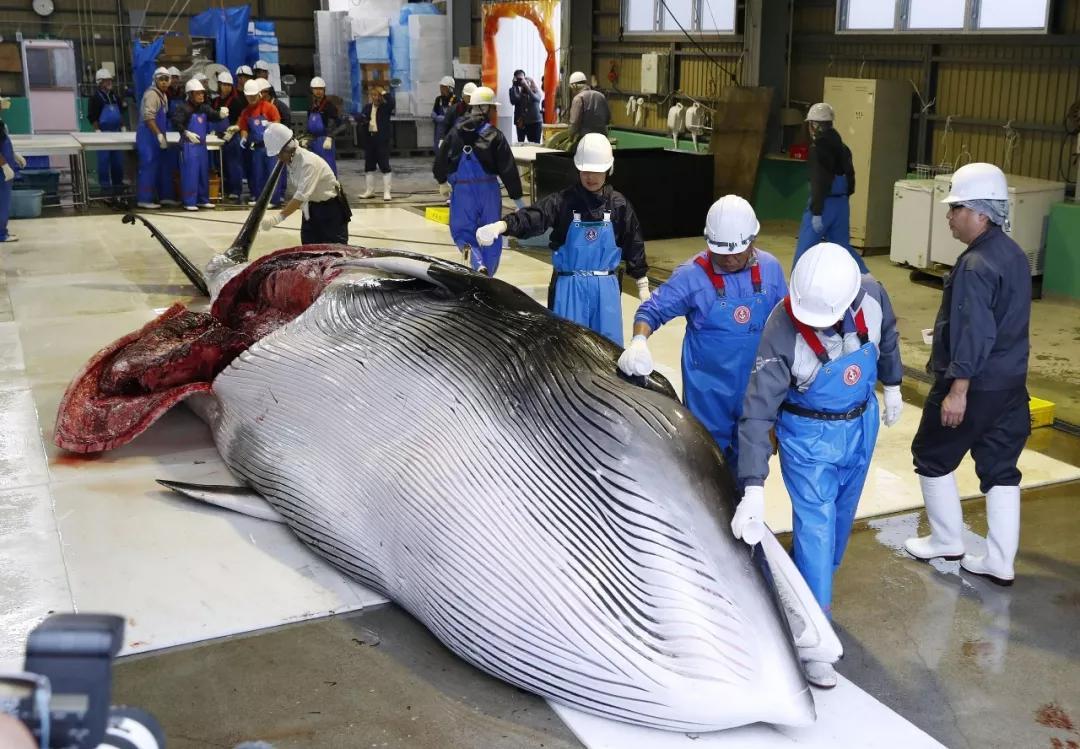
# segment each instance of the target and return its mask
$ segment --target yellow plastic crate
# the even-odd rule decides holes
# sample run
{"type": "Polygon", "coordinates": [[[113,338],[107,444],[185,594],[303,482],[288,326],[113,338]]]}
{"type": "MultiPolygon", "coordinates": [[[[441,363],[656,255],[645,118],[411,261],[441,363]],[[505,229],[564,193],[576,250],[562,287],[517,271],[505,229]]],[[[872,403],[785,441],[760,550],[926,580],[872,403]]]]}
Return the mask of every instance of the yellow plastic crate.
{"type": "Polygon", "coordinates": [[[449,224],[449,207],[427,207],[425,210],[425,218],[428,220],[446,225],[449,224]]]}
{"type": "Polygon", "coordinates": [[[1032,429],[1048,426],[1051,426],[1054,420],[1055,403],[1035,397],[1029,397],[1030,423],[1032,429]]]}

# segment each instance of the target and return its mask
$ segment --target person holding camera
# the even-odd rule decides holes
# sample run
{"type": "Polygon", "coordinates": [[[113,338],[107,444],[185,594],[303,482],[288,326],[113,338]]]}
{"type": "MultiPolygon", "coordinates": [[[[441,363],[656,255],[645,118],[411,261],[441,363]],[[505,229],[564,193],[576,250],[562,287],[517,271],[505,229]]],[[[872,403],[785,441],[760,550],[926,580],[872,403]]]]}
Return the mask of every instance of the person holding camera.
{"type": "Polygon", "coordinates": [[[543,93],[532,78],[526,76],[523,70],[518,69],[514,73],[513,82],[509,91],[509,99],[514,108],[514,120],[518,142],[529,142],[541,144],[542,140],[542,126],[541,103],[543,99],[543,93]]]}

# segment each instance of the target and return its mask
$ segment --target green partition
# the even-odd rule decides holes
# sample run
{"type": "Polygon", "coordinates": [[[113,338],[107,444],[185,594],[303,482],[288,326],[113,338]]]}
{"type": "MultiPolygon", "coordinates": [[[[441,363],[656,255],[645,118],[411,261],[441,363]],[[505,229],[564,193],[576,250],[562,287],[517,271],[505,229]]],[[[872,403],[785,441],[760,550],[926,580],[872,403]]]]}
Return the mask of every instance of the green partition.
{"type": "Polygon", "coordinates": [[[8,128],[8,132],[12,134],[30,134],[30,116],[28,99],[24,97],[10,97],[11,103],[11,107],[0,114],[8,128]]]}
{"type": "Polygon", "coordinates": [[[1054,294],[1080,300],[1080,202],[1063,202],[1052,206],[1049,218],[1044,264],[1043,287],[1044,294],[1054,294]]]}
{"type": "MultiPolygon", "coordinates": [[[[673,142],[671,137],[626,130],[612,129],[609,132],[609,137],[616,139],[616,147],[622,149],[673,148],[673,142]]],[[[679,150],[694,152],[693,142],[684,137],[679,140],[679,150]]],[[[707,140],[702,140],[699,151],[703,153],[708,152],[707,140]]]]}
{"type": "Polygon", "coordinates": [[[809,196],[809,191],[806,162],[779,155],[770,154],[760,160],[752,203],[759,219],[779,219],[800,220],[805,210],[809,196]]]}

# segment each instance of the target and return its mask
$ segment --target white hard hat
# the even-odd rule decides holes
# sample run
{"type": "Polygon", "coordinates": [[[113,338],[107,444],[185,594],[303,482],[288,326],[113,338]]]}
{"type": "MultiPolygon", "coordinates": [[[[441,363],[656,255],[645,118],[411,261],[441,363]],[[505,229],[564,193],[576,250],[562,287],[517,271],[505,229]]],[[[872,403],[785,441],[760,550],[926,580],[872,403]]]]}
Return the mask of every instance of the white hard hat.
{"type": "Polygon", "coordinates": [[[455,87],[455,79],[450,76],[444,76],[439,83],[440,86],[445,86],[452,89],[455,87]]]}
{"type": "Polygon", "coordinates": [[[471,96],[478,88],[473,82],[468,82],[463,86],[462,93],[463,96],[471,96]]]}
{"type": "Polygon", "coordinates": [[[95,82],[99,82],[103,80],[112,80],[114,76],[107,68],[102,68],[97,70],[95,76],[95,82]]]}
{"type": "Polygon", "coordinates": [[[154,72],[154,79],[161,78],[172,77],[168,69],[164,67],[158,67],[154,72]]]}
{"type": "Polygon", "coordinates": [[[185,83],[185,93],[198,92],[204,92],[205,88],[199,80],[194,78],[185,83]]]}
{"type": "Polygon", "coordinates": [[[569,79],[569,85],[586,84],[587,82],[587,77],[583,72],[577,71],[572,73],[569,79]]]}
{"type": "Polygon", "coordinates": [[[258,95],[262,89],[260,86],[258,81],[254,79],[249,79],[244,85],[243,92],[245,96],[251,96],[258,95]]]}
{"type": "Polygon", "coordinates": [[[824,102],[820,102],[814,104],[810,107],[806,116],[806,121],[825,122],[834,122],[835,114],[832,106],[824,102]]]}
{"type": "Polygon", "coordinates": [[[207,76],[202,72],[198,72],[193,75],[193,79],[197,80],[205,85],[209,80],[207,76]]]}
{"type": "Polygon", "coordinates": [[[262,70],[269,71],[270,69],[269,64],[264,60],[259,59],[255,62],[253,66],[254,70],[262,70]]]}
{"type": "Polygon", "coordinates": [[[589,133],[582,137],[577,146],[574,157],[575,167],[581,172],[607,173],[612,167],[614,162],[612,147],[607,137],[600,133],[589,133]]]}
{"type": "Polygon", "coordinates": [[[315,88],[319,88],[326,89],[326,83],[324,79],[320,77],[313,77],[310,82],[309,88],[313,89],[315,88]]]}
{"type": "Polygon", "coordinates": [[[475,88],[470,97],[470,105],[475,107],[483,105],[490,106],[498,106],[495,93],[491,88],[484,86],[475,88]]]}
{"type": "Polygon", "coordinates": [[[749,249],[751,243],[760,231],[760,224],[750,203],[738,195],[726,195],[715,202],[710,208],[707,215],[704,233],[709,251],[718,254],[737,254],[749,249]]]}
{"type": "Polygon", "coordinates": [[[232,75],[228,71],[224,71],[218,74],[217,79],[220,84],[234,84],[234,80],[232,75]]]}
{"type": "Polygon", "coordinates": [[[272,88],[272,86],[268,79],[256,79],[255,82],[258,87],[260,92],[272,88]]]}
{"type": "Polygon", "coordinates": [[[174,66],[169,66],[168,71],[169,75],[173,77],[180,77],[181,74],[179,69],[174,66]]]}
{"type": "Polygon", "coordinates": [[[959,168],[952,174],[949,195],[941,202],[947,204],[959,203],[971,200],[1009,200],[1007,180],[1001,169],[989,163],[970,163],[959,168]]]}
{"type": "Polygon", "coordinates": [[[253,77],[253,71],[249,66],[245,65],[240,65],[235,72],[236,76],[245,75],[249,77],[253,77]]]}
{"type": "Polygon", "coordinates": [[[279,123],[270,123],[266,129],[263,138],[266,154],[271,157],[277,156],[284,146],[291,141],[294,137],[292,130],[286,125],[279,123]]]}
{"type": "Polygon", "coordinates": [[[812,246],[800,257],[791,274],[789,289],[792,311],[798,321],[815,328],[825,328],[838,322],[855,300],[861,285],[861,274],[858,265],[847,249],[837,244],[825,242],[812,246]]]}

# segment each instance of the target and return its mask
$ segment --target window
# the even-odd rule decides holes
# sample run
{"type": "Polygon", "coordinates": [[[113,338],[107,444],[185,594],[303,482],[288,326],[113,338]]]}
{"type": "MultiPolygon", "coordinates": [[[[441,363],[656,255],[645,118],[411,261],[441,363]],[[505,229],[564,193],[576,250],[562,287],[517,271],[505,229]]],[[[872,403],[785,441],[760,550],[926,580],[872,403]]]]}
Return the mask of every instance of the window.
{"type": "Polygon", "coordinates": [[[70,47],[57,48],[53,47],[37,48],[27,46],[25,51],[29,86],[35,89],[75,89],[77,79],[73,53],[70,47]]]}
{"type": "Polygon", "coordinates": [[[837,0],[836,30],[840,33],[1004,33],[1048,33],[1049,0],[837,0]]]}
{"type": "Polygon", "coordinates": [[[684,32],[735,33],[736,0],[623,0],[623,24],[625,33],[649,33],[680,34],[684,32]]]}

